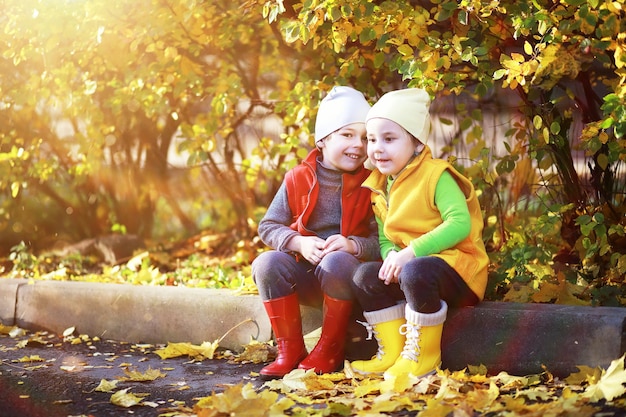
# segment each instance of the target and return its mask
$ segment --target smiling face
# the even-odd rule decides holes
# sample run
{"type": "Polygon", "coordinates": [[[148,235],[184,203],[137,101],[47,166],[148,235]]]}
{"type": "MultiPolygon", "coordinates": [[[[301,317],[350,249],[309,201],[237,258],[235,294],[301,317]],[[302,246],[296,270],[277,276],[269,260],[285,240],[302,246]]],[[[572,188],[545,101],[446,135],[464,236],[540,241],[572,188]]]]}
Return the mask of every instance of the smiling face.
{"type": "Polygon", "coordinates": [[[317,144],[322,151],[324,165],[329,168],[341,171],[350,172],[354,171],[361,167],[367,157],[366,148],[365,123],[354,123],[343,127],[327,136],[317,144]]]}
{"type": "Polygon", "coordinates": [[[367,121],[367,153],[370,160],[381,173],[395,178],[408,163],[415,153],[416,149],[419,144],[415,139],[398,124],[388,119],[380,118],[374,118],[367,121]]]}

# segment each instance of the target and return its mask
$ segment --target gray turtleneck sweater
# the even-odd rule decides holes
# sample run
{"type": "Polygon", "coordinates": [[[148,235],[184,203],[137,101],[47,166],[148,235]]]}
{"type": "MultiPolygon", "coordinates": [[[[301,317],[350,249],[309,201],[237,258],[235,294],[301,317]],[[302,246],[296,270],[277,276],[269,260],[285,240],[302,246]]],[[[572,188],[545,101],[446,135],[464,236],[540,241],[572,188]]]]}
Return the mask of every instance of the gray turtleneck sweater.
{"type": "MultiPolygon", "coordinates": [[[[341,200],[342,172],[327,168],[318,159],[317,164],[317,177],[319,188],[318,200],[306,228],[320,238],[325,239],[332,235],[340,233],[341,215],[342,217],[341,200]]],[[[283,182],[258,227],[258,233],[264,244],[276,250],[285,251],[287,242],[299,233],[289,227],[292,221],[292,213],[290,208],[285,184],[283,182]]],[[[358,249],[356,257],[365,261],[378,259],[380,255],[377,226],[376,222],[372,215],[370,226],[371,233],[368,237],[352,236],[347,237],[356,243],[358,249]]],[[[349,216],[351,213],[342,213],[349,216]]]]}

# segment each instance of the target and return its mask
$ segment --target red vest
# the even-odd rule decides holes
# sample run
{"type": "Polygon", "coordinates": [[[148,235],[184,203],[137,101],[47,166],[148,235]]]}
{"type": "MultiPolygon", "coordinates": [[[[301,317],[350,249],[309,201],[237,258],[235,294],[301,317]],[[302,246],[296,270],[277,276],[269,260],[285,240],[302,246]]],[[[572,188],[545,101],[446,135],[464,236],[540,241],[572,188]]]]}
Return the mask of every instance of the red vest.
{"type": "MultiPolygon", "coordinates": [[[[293,230],[297,230],[301,235],[308,236],[315,234],[307,229],[307,223],[311,214],[315,208],[319,190],[316,173],[317,159],[322,153],[317,149],[313,149],[303,162],[285,174],[285,182],[289,205],[293,216],[293,220],[290,226],[293,230]]],[[[360,186],[369,175],[370,171],[362,167],[354,173],[343,173],[342,178],[341,210],[342,214],[341,232],[342,236],[361,236],[366,237],[370,235],[370,221],[373,214],[371,206],[371,191],[360,186]]]]}

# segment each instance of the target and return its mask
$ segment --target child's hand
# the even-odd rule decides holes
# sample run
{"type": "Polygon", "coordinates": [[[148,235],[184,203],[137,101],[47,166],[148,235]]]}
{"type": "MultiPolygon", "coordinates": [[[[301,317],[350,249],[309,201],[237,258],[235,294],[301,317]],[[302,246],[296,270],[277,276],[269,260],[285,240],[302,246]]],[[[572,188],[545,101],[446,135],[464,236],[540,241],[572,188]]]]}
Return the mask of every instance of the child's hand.
{"type": "Polygon", "coordinates": [[[415,257],[411,247],[407,247],[398,252],[394,251],[389,252],[379,272],[379,279],[384,281],[386,285],[398,282],[398,278],[403,266],[415,257]]]}
{"type": "Polygon", "coordinates": [[[357,250],[355,242],[351,240],[340,234],[336,234],[331,236],[326,239],[323,250],[323,255],[327,254],[334,251],[344,251],[352,254],[356,254],[357,250]]]}
{"type": "Polygon", "coordinates": [[[324,240],[316,236],[299,236],[298,240],[299,246],[298,252],[309,262],[314,265],[318,265],[324,255],[323,251],[325,242],[324,240]]]}

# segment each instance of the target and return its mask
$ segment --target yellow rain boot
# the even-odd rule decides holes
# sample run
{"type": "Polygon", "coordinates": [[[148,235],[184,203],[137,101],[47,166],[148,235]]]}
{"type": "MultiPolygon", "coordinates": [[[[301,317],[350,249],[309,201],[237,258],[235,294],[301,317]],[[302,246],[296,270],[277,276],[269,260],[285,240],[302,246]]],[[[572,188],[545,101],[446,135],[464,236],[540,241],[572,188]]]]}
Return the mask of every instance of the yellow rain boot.
{"type": "Polygon", "coordinates": [[[371,340],[373,334],[378,344],[378,352],[369,360],[360,360],[351,362],[351,366],[354,371],[363,374],[377,373],[381,374],[394,364],[396,360],[399,356],[405,343],[405,336],[400,333],[401,326],[405,324],[405,302],[388,308],[371,312],[362,313],[368,322],[358,322],[366,326],[368,333],[367,340],[371,340]]]}
{"type": "Polygon", "coordinates": [[[441,339],[443,327],[447,314],[447,305],[442,299],[441,307],[438,312],[428,314],[415,312],[406,304],[406,323],[400,331],[406,335],[406,342],[400,356],[392,366],[384,372],[384,379],[392,380],[402,375],[409,375],[417,378],[433,374],[441,363],[441,339]]]}

